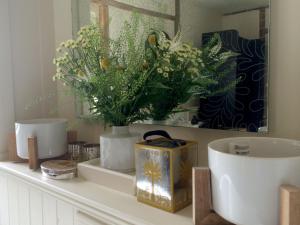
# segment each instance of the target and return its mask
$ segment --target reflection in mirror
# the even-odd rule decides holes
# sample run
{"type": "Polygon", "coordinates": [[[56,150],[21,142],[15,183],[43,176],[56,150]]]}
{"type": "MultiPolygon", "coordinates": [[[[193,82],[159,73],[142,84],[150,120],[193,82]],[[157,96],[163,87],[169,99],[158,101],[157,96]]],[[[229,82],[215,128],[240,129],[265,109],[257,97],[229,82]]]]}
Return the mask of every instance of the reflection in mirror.
{"type": "MultiPolygon", "coordinates": [[[[237,53],[221,64],[212,60],[207,63],[217,76],[214,83],[209,86],[207,94],[193,95],[181,102],[163,115],[154,117],[141,123],[204,128],[234,130],[256,132],[267,131],[267,95],[269,51],[269,19],[270,15],[269,6],[269,0],[172,0],[145,0],[141,1],[133,0],[95,0],[91,1],[85,0],[73,0],[72,4],[74,36],[80,27],[91,22],[100,24],[108,38],[117,37],[124,21],[129,20],[133,11],[141,14],[144,20],[153,28],[164,31],[172,39],[179,30],[184,42],[190,43],[204,51],[209,48],[209,53],[220,42],[219,56],[228,52],[237,53]],[[214,46],[211,41],[217,37],[217,41],[214,46]]],[[[89,106],[84,103],[77,103],[78,112],[81,116],[89,114],[89,106]]],[[[164,90],[157,105],[161,108],[167,106],[162,100],[173,94],[170,90],[164,90]]]]}

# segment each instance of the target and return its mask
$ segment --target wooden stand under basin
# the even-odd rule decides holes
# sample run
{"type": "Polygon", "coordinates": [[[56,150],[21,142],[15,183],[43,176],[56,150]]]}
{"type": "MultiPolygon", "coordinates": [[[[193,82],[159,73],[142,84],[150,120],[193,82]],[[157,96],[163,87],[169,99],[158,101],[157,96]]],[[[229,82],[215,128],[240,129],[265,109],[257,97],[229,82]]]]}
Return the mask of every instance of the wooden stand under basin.
{"type": "MultiPolygon", "coordinates": [[[[9,135],[9,145],[8,143],[9,149],[9,161],[17,162],[28,162],[29,166],[30,169],[35,170],[39,169],[40,168],[40,164],[45,161],[52,160],[50,159],[39,159],[38,156],[38,152],[37,137],[29,137],[28,140],[28,160],[22,159],[17,155],[16,142],[16,137],[14,133],[13,133],[9,135]]],[[[77,141],[77,131],[68,131],[67,134],[67,143],[69,143],[77,141]]],[[[66,155],[64,155],[60,157],[52,158],[53,159],[66,159],[69,157],[66,155]]]]}
{"type": "Polygon", "coordinates": [[[209,168],[203,167],[205,168],[193,168],[193,221],[195,225],[234,225],[228,222],[218,215],[213,211],[212,199],[211,182],[211,176],[209,168]]]}
{"type": "MultiPolygon", "coordinates": [[[[235,225],[222,218],[213,211],[212,201],[211,180],[211,176],[210,169],[206,167],[202,168],[193,168],[193,221],[195,225],[235,225]]],[[[300,225],[300,188],[294,186],[288,185],[282,185],[280,188],[280,196],[281,200],[280,207],[280,225],[300,225]]]]}
{"type": "Polygon", "coordinates": [[[300,188],[298,188],[294,186],[287,185],[283,185],[280,189],[281,206],[280,211],[280,225],[299,225],[300,223],[300,188]]]}

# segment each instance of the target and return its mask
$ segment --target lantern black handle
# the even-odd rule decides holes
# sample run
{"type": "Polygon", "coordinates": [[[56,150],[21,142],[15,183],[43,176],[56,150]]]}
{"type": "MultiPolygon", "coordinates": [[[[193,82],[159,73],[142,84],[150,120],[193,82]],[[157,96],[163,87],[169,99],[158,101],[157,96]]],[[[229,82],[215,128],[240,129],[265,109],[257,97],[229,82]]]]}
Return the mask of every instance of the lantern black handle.
{"type": "Polygon", "coordinates": [[[153,130],[155,131],[150,131],[145,133],[143,137],[146,142],[149,143],[152,141],[148,139],[148,138],[152,136],[160,136],[165,138],[171,141],[174,146],[174,147],[178,147],[181,146],[186,145],[186,141],[177,139],[170,138],[172,137],[165,131],[163,130],[153,130]]]}
{"type": "Polygon", "coordinates": [[[146,142],[147,140],[147,138],[153,136],[160,136],[170,140],[174,140],[171,137],[166,131],[162,130],[153,130],[155,131],[150,131],[145,133],[143,137],[146,142]]]}

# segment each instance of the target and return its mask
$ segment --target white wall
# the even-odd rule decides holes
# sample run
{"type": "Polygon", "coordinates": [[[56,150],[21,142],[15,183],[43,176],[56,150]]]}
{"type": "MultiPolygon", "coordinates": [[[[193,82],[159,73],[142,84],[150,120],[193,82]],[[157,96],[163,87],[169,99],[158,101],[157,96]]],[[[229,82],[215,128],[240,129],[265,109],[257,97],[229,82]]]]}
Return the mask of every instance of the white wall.
{"type": "Polygon", "coordinates": [[[259,39],[260,35],[260,14],[259,10],[251,10],[253,11],[249,11],[237,14],[224,16],[222,18],[222,30],[229,30],[233,29],[239,31],[240,36],[244,38],[251,39],[259,39]]]}
{"type": "Polygon", "coordinates": [[[299,69],[300,35],[300,26],[297,26],[297,21],[299,21],[299,15],[300,1],[296,0],[287,0],[283,1],[279,0],[272,0],[271,11],[271,31],[270,35],[271,41],[271,49],[270,58],[271,62],[270,81],[270,125],[272,134],[277,136],[284,137],[295,138],[300,139],[300,102],[299,98],[300,94],[300,73],[299,69]]]}
{"type": "Polygon", "coordinates": [[[0,0],[0,22],[1,26],[0,39],[0,99],[2,104],[0,112],[0,160],[4,158],[2,152],[7,152],[7,134],[14,131],[14,121],[17,120],[47,117],[53,117],[57,115],[57,93],[56,84],[52,81],[52,77],[55,71],[52,62],[55,48],[54,41],[53,6],[52,1],[30,0],[0,0]]]}
{"type": "MultiPolygon", "coordinates": [[[[56,49],[60,43],[64,41],[72,38],[72,17],[71,4],[71,0],[53,0],[54,16],[54,26],[55,30],[54,35],[56,49]]],[[[58,104],[57,109],[60,117],[69,118],[75,116],[75,101],[73,95],[69,90],[64,87],[59,83],[56,83],[57,87],[58,99],[57,97],[58,104]]]]}
{"type": "Polygon", "coordinates": [[[7,145],[7,134],[13,130],[13,123],[15,119],[14,108],[14,99],[13,86],[12,67],[11,44],[10,28],[9,7],[8,0],[0,0],[0,26],[1,30],[0,35],[0,88],[0,101],[2,105],[0,108],[0,160],[5,159],[7,155],[6,153],[7,145]]]}
{"type": "Polygon", "coordinates": [[[11,24],[12,59],[14,79],[15,105],[16,120],[53,116],[56,112],[56,84],[52,82],[52,76],[54,73],[54,68],[52,61],[54,54],[54,36],[53,13],[53,5],[51,1],[29,0],[9,0],[10,10],[9,9],[11,24]]]}
{"type": "Polygon", "coordinates": [[[201,46],[202,42],[202,34],[205,33],[217,31],[222,31],[222,13],[212,9],[206,7],[202,3],[192,0],[188,1],[181,1],[181,28],[184,41],[188,42],[192,42],[196,46],[201,46]]]}

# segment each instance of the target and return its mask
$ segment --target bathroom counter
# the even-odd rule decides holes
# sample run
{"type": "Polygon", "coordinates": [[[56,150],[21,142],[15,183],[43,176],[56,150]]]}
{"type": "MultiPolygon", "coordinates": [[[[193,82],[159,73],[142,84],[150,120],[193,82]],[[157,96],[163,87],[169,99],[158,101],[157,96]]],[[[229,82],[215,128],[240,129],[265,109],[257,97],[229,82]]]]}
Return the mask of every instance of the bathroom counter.
{"type": "MultiPolygon", "coordinates": [[[[176,225],[192,225],[192,207],[190,206],[174,214],[169,213],[137,202],[135,197],[107,188],[80,178],[75,178],[71,180],[62,181],[45,179],[42,175],[40,171],[31,171],[26,164],[6,162],[0,162],[0,189],[1,193],[7,192],[7,196],[14,195],[9,192],[15,188],[8,186],[17,183],[26,189],[30,194],[31,188],[38,190],[42,193],[42,199],[44,194],[50,195],[54,198],[67,204],[73,209],[73,223],[83,225],[87,224],[96,225],[124,224],[147,225],[165,225],[169,224],[176,225]],[[85,215],[85,221],[93,221],[91,222],[82,222],[82,215],[85,215]]],[[[10,216],[10,211],[15,209],[8,207],[7,212],[10,216]]],[[[9,205],[11,200],[8,196],[7,200],[9,205]]],[[[29,193],[28,201],[32,200],[29,193]]],[[[21,201],[20,198],[14,201],[21,201]]],[[[59,211],[56,216],[59,217],[59,211]]],[[[29,213],[29,218],[32,213],[29,213]]]]}

